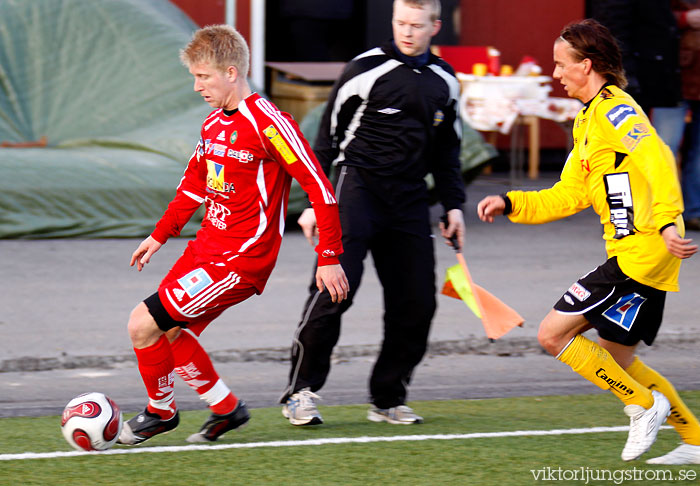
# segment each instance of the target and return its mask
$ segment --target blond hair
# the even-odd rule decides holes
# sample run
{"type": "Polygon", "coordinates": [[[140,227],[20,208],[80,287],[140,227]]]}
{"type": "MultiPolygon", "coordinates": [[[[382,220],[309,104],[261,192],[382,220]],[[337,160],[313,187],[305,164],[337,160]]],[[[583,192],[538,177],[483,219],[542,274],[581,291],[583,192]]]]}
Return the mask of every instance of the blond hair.
{"type": "Polygon", "coordinates": [[[394,0],[394,6],[398,1],[402,2],[406,5],[416,8],[424,9],[425,8],[429,8],[431,12],[430,16],[430,20],[433,22],[440,18],[441,10],[441,5],[440,0],[394,0]]]}
{"type": "Polygon", "coordinates": [[[249,68],[250,56],[248,45],[240,33],[229,25],[222,24],[207,26],[196,31],[186,47],[180,51],[180,58],[183,64],[187,67],[197,64],[206,63],[223,73],[230,66],[234,66],[241,75],[247,76],[249,68]]]}

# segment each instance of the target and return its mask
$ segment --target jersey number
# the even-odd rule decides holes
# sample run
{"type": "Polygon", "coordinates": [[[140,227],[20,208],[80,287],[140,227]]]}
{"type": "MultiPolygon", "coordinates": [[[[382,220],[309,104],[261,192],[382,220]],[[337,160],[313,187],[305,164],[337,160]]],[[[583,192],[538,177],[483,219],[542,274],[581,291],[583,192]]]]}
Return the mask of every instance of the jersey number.
{"type": "Polygon", "coordinates": [[[603,316],[628,331],[631,329],[637,316],[641,306],[647,299],[636,293],[632,293],[622,297],[613,305],[603,312],[603,316]]]}

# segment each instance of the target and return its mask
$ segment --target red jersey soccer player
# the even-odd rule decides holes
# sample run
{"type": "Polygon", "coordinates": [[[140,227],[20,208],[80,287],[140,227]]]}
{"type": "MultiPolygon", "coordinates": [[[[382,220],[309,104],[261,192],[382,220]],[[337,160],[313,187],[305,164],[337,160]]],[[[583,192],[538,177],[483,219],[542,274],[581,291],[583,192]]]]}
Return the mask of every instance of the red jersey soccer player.
{"type": "Polygon", "coordinates": [[[209,404],[212,414],[199,431],[188,438],[190,442],[214,441],[224,433],[248,422],[249,415],[244,402],[235,397],[219,377],[197,338],[209,323],[229,307],[262,292],[275,263],[281,243],[291,178],[296,178],[309,196],[319,221],[317,285],[321,291],[327,290],[335,302],[347,298],[348,282],[337,258],[342,251],[337,205],[331,186],[297,125],[288,114],[280,112],[272,103],[251,92],[246,77],[249,64],[249,51],[245,41],[235,29],[224,24],[199,29],[181,54],[181,59],[195,78],[194,89],[215,109],[203,123],[199,142],[172,201],[151,235],[143,241],[132,255],[130,263],[140,270],[169,237],[176,236],[203,202],[207,210],[200,230],[159,286],[159,290],[139,304],[131,313],[128,329],[149,399],[146,409],[125,423],[118,441],[123,444],[137,444],[178,426],[179,418],[174,398],[174,378],[175,372],[209,404]]]}

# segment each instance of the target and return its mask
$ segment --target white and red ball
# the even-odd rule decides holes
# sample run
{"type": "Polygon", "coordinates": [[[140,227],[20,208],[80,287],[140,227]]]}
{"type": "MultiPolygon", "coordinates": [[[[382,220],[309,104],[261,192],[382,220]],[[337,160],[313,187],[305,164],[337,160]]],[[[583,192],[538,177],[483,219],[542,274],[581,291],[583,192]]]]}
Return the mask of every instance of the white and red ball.
{"type": "Polygon", "coordinates": [[[104,394],[97,392],[92,392],[77,396],[68,403],[63,411],[61,423],[62,433],[69,444],[77,450],[86,451],[105,450],[111,447],[116,443],[122,428],[122,414],[118,405],[104,394]]]}

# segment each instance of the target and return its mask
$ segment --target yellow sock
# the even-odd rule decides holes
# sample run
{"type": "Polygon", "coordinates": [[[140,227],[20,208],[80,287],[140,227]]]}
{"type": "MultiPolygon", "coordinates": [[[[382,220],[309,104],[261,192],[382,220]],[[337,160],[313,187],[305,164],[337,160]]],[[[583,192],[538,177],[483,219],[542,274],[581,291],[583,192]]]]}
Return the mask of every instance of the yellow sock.
{"type": "Polygon", "coordinates": [[[625,405],[636,404],[648,409],[652,406],[654,401],[650,390],[638,382],[617,363],[607,350],[579,334],[558,354],[557,359],[568,365],[576,372],[603,390],[611,390],[625,405]]]}
{"type": "Polygon", "coordinates": [[[672,384],[664,377],[656,371],[645,364],[636,356],[634,361],[625,371],[642,385],[652,390],[656,390],[660,392],[670,401],[671,407],[671,414],[668,418],[668,423],[674,427],[681,437],[684,442],[693,445],[700,445],[700,422],[685,404],[680,397],[672,384]]]}

